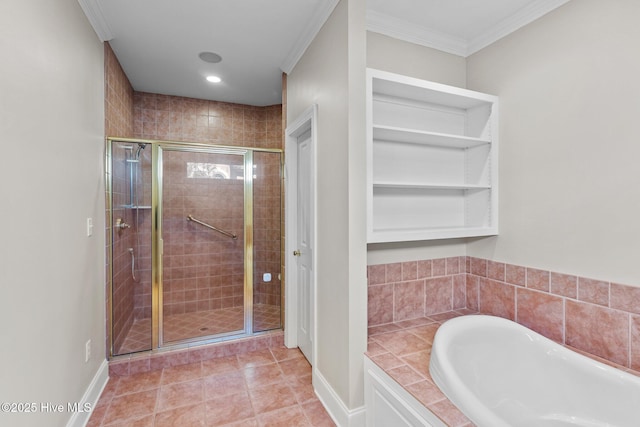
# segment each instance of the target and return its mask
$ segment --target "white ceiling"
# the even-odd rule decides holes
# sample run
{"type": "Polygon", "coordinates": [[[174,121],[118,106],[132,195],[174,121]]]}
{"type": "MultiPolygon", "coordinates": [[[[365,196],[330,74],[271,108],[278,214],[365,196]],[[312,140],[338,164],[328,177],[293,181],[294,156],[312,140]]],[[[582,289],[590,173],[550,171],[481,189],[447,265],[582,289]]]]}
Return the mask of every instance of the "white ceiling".
{"type": "MultiPolygon", "coordinates": [[[[109,41],[134,89],[140,91],[253,105],[272,105],[281,103],[281,72],[290,72],[339,0],[78,0],[100,38],[109,41]],[[197,55],[204,51],[216,52],[223,60],[215,65],[201,61],[197,55]],[[219,84],[207,83],[204,78],[211,73],[223,78],[219,84]]],[[[564,0],[367,0],[367,26],[370,30],[465,57],[569,1],[564,0]]]]}

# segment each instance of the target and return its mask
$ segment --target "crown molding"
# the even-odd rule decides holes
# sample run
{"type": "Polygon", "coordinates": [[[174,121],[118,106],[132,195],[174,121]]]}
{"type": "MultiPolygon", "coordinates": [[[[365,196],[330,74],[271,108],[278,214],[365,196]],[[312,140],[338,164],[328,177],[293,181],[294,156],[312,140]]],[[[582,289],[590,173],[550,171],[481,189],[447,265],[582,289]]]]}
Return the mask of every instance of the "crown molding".
{"type": "Polygon", "coordinates": [[[308,23],[304,32],[297,40],[285,58],[281,66],[282,71],[288,74],[291,72],[306,50],[318,33],[331,14],[340,0],[326,0],[320,2],[312,18],[308,23]]]}
{"type": "Polygon", "coordinates": [[[368,10],[366,16],[367,30],[385,35],[402,40],[461,56],[466,56],[467,48],[467,42],[463,38],[455,37],[445,33],[422,26],[394,17],[371,10],[368,10]]]}
{"type": "Polygon", "coordinates": [[[501,21],[483,33],[477,36],[469,42],[466,56],[473,54],[513,32],[538,19],[548,13],[569,2],[571,0],[538,0],[523,8],[513,15],[501,21]]]}
{"type": "Polygon", "coordinates": [[[466,57],[480,50],[570,1],[571,0],[537,0],[513,15],[501,21],[483,33],[469,41],[463,38],[454,36],[371,10],[367,10],[367,30],[409,42],[432,48],[456,55],[466,57]]]}
{"type": "Polygon", "coordinates": [[[108,41],[112,39],[113,35],[105,18],[102,10],[97,0],[77,0],[94,30],[102,42],[108,41]]]}

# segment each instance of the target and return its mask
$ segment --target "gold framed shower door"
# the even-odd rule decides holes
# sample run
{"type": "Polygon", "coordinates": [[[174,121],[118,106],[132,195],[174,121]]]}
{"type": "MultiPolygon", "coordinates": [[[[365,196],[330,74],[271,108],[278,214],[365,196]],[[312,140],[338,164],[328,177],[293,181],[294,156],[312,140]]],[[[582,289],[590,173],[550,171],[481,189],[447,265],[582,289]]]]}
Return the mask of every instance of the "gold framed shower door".
{"type": "MultiPolygon", "coordinates": [[[[281,177],[283,166],[283,152],[279,149],[250,148],[186,142],[147,140],[128,138],[108,138],[106,154],[107,198],[107,223],[110,239],[107,259],[108,265],[108,328],[111,357],[121,354],[114,346],[114,329],[113,294],[115,286],[113,265],[114,257],[114,230],[113,169],[112,149],[114,143],[133,144],[144,144],[151,147],[151,199],[150,203],[151,233],[151,337],[149,351],[190,346],[198,342],[202,344],[255,335],[261,332],[254,329],[254,207],[254,152],[277,153],[280,157],[279,168],[281,177]],[[166,216],[165,205],[166,174],[163,169],[167,155],[172,155],[178,153],[192,154],[196,156],[202,155],[241,156],[243,168],[243,225],[241,234],[243,250],[243,323],[242,328],[206,335],[188,337],[176,340],[166,339],[166,326],[164,321],[166,316],[165,286],[167,282],[164,271],[165,232],[163,222],[166,216]]],[[[282,278],[282,262],[279,263],[278,278],[282,278]]],[[[282,328],[282,305],[280,304],[280,318],[279,323],[282,328]]],[[[193,225],[200,227],[196,220],[193,225]]],[[[283,288],[283,279],[279,284],[283,288]]],[[[187,215],[184,220],[188,222],[187,215]]]]}

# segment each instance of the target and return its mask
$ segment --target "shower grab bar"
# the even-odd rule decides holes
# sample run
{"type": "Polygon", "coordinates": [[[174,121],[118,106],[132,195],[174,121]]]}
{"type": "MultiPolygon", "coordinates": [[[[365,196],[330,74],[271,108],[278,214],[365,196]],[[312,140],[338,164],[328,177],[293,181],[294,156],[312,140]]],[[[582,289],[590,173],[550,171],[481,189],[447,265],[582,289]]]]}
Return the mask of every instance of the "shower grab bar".
{"type": "Polygon", "coordinates": [[[192,215],[188,215],[187,218],[188,221],[192,221],[197,223],[210,229],[220,233],[229,237],[233,239],[237,239],[237,235],[233,233],[219,229],[213,226],[199,220],[195,219],[192,215]]]}

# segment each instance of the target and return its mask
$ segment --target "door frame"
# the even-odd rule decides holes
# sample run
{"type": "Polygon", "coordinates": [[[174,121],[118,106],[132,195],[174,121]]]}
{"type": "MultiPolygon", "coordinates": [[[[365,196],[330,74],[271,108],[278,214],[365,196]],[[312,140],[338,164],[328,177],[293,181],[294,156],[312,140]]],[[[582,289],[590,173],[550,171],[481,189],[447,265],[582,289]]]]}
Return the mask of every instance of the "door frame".
{"type": "MultiPolygon", "coordinates": [[[[317,225],[316,204],[317,188],[317,105],[313,104],[285,129],[285,189],[286,193],[285,226],[286,235],[285,242],[285,254],[286,269],[284,338],[286,347],[293,348],[298,346],[297,334],[299,321],[298,304],[298,289],[297,278],[293,270],[296,260],[293,253],[297,245],[297,172],[298,137],[310,131],[311,157],[310,161],[311,167],[310,173],[311,193],[309,199],[311,204],[309,221],[312,244],[316,247],[317,225]]],[[[316,315],[317,251],[313,249],[311,263],[312,267],[311,276],[311,284],[310,325],[312,341],[312,356],[310,362],[314,368],[317,352],[316,315]]]]}

